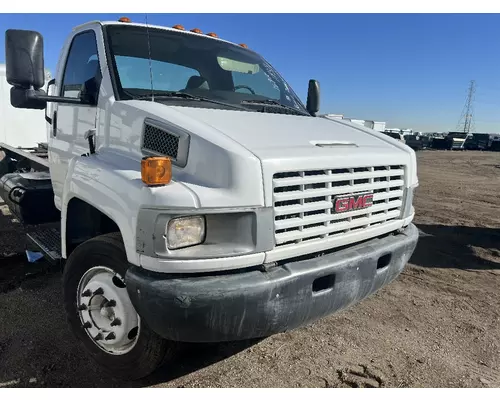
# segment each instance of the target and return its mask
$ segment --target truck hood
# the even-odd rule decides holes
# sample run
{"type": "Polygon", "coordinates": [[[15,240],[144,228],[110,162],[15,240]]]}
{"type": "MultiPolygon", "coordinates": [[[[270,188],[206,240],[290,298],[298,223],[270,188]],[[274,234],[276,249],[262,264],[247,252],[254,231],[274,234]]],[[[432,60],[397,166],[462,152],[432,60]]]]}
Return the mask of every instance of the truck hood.
{"type": "Polygon", "coordinates": [[[411,186],[417,184],[415,152],[405,144],[381,133],[347,121],[291,115],[181,107],[169,107],[189,118],[195,120],[217,131],[241,145],[260,159],[262,166],[267,204],[271,203],[272,179],[275,173],[281,172],[397,165],[405,165],[407,173],[406,185],[411,186]]]}
{"type": "Polygon", "coordinates": [[[395,148],[394,140],[390,141],[386,140],[383,135],[371,130],[364,130],[359,126],[347,122],[304,116],[238,111],[234,111],[210,109],[181,107],[172,107],[177,111],[191,118],[195,119],[208,125],[233,139],[255,154],[264,152],[268,153],[276,148],[282,156],[284,151],[297,150],[302,152],[306,147],[310,152],[318,145],[343,148],[347,146],[360,147],[395,148]]]}
{"type": "Polygon", "coordinates": [[[174,177],[197,195],[200,207],[215,207],[227,203],[235,207],[243,204],[256,205],[272,205],[273,176],[277,173],[295,171],[307,171],[380,166],[405,165],[407,173],[406,185],[417,184],[415,152],[406,145],[379,132],[345,121],[303,116],[176,106],[154,102],[131,100],[124,102],[117,102],[115,114],[121,119],[122,132],[126,126],[137,145],[145,118],[149,118],[188,132],[190,136],[188,163],[184,168],[175,168],[174,177]]]}

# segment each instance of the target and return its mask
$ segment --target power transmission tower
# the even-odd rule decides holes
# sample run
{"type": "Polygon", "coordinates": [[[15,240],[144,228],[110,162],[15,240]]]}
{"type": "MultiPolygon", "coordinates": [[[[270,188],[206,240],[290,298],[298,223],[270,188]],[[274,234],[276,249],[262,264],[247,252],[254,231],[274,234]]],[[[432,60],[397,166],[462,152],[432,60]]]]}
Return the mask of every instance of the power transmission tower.
{"type": "Polygon", "coordinates": [[[475,127],[474,126],[474,109],[473,109],[476,87],[475,80],[471,80],[469,85],[467,98],[464,107],[458,124],[457,131],[465,133],[469,133],[474,131],[475,127]]]}

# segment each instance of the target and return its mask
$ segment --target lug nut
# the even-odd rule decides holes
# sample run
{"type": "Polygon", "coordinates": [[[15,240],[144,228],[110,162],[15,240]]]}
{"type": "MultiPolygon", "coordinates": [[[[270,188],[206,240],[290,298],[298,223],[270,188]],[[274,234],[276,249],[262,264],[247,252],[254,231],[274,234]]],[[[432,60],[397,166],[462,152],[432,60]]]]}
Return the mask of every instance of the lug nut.
{"type": "Polygon", "coordinates": [[[111,323],[110,325],[113,326],[120,326],[121,324],[121,320],[119,318],[115,318],[111,323]]]}
{"type": "Polygon", "coordinates": [[[87,322],[84,323],[83,326],[84,329],[90,329],[92,327],[91,323],[87,321],[87,322]]]}
{"type": "Polygon", "coordinates": [[[114,300],[110,300],[106,303],[106,307],[115,307],[116,305],[116,301],[114,300]]]}
{"type": "Polygon", "coordinates": [[[84,304],[82,304],[78,306],[78,310],[81,311],[87,310],[87,306],[84,304]]]}
{"type": "Polygon", "coordinates": [[[112,332],[108,334],[105,338],[105,340],[111,340],[116,339],[116,335],[112,332]]]}
{"type": "Polygon", "coordinates": [[[89,289],[88,289],[82,293],[82,297],[90,297],[92,295],[92,291],[89,289]]]}
{"type": "Polygon", "coordinates": [[[101,288],[96,289],[93,294],[96,295],[102,295],[104,292],[102,288],[100,287],[101,288]]]}

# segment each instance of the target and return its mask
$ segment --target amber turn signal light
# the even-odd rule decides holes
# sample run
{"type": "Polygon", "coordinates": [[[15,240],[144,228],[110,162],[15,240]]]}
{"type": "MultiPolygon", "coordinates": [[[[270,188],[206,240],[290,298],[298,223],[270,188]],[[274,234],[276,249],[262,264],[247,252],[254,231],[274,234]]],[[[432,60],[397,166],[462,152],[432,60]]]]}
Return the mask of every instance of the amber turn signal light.
{"type": "Polygon", "coordinates": [[[172,175],[171,160],[167,157],[149,157],[141,159],[141,176],[142,180],[146,185],[150,186],[159,185],[163,185],[167,184],[171,181],[172,175]]]}

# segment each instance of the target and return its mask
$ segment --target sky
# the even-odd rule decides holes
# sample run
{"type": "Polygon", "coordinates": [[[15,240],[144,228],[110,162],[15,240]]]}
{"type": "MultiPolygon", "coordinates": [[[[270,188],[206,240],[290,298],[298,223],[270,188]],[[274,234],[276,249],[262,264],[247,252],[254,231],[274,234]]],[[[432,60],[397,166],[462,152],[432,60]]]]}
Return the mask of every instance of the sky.
{"type": "MultiPolygon", "coordinates": [[[[180,23],[188,29],[199,28],[204,32],[215,31],[221,38],[238,43],[244,43],[267,59],[281,74],[305,103],[309,79],[318,79],[321,90],[320,113],[343,114],[347,118],[386,121],[388,128],[408,128],[417,131],[449,131],[457,128],[466,99],[469,82],[475,79],[474,123],[476,132],[500,132],[500,14],[168,14],[147,14],[149,24],[172,26],[180,23]]],[[[9,28],[38,30],[44,37],[46,67],[54,74],[61,47],[74,26],[92,20],[117,20],[123,14],[0,14],[0,27],[3,32],[9,28]]],[[[126,14],[135,22],[145,22],[146,14],[126,14]]],[[[5,62],[4,41],[0,40],[0,64],[5,62]]]]}

